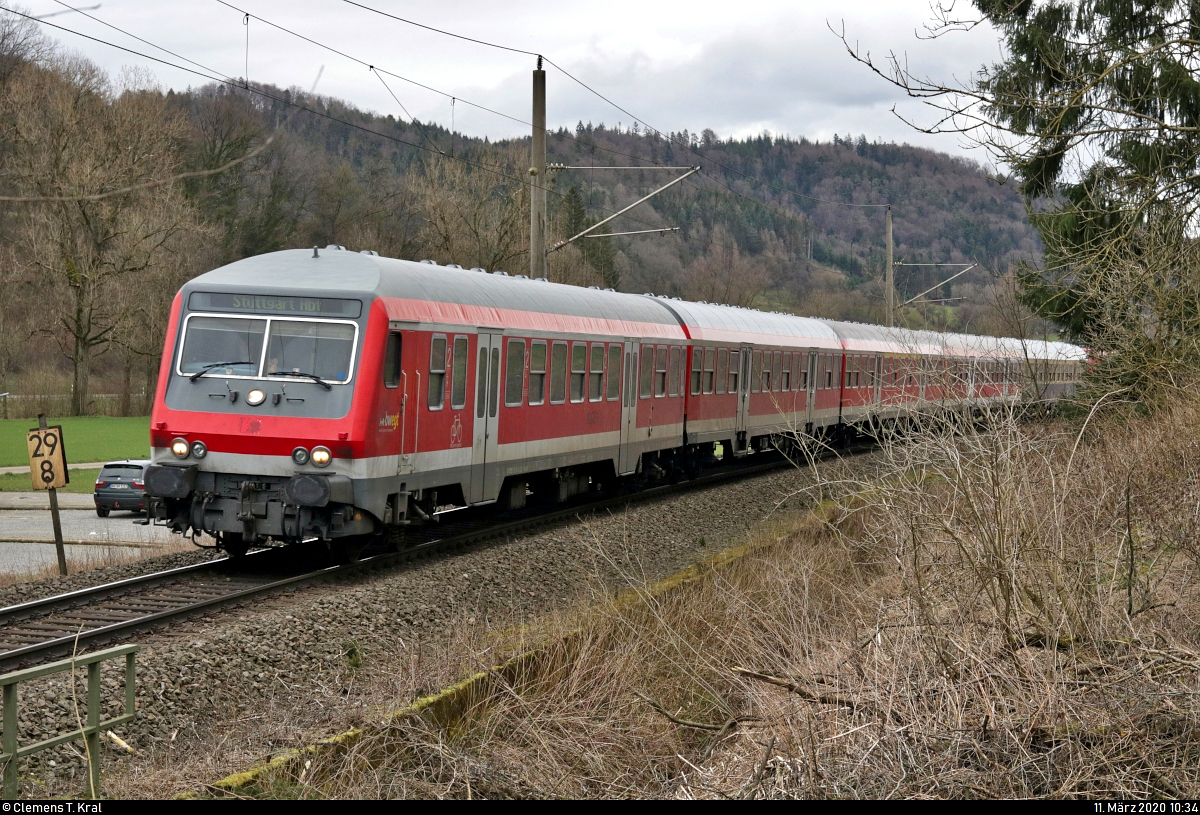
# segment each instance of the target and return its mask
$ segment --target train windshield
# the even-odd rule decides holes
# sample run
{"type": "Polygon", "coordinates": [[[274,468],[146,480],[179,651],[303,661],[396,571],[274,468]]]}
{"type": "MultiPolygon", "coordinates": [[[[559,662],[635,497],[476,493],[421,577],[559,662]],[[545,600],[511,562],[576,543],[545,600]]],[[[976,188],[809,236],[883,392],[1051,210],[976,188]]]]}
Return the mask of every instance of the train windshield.
{"type": "Polygon", "coordinates": [[[356,327],[346,324],[309,321],[272,320],[268,345],[266,375],[312,374],[330,382],[343,382],[349,379],[356,327]]]}
{"type": "Polygon", "coordinates": [[[344,383],[350,380],[357,327],[352,324],[311,320],[262,319],[195,315],[188,319],[178,372],[185,375],[210,371],[215,375],[250,377],[273,377],[313,376],[330,383],[344,383]]]}
{"type": "Polygon", "coordinates": [[[259,368],[267,320],[256,319],[195,316],[188,320],[187,331],[179,366],[179,373],[193,374],[214,366],[213,373],[242,376],[255,376],[259,368]]]}

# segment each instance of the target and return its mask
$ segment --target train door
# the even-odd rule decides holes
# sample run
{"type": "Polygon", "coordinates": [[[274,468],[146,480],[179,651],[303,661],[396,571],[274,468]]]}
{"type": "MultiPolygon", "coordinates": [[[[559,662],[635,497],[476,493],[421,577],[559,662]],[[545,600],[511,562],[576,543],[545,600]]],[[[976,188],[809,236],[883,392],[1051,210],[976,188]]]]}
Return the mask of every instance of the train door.
{"type": "Polygon", "coordinates": [[[502,334],[480,332],[478,336],[472,464],[470,504],[495,499],[499,489],[499,464],[497,460],[497,434],[501,347],[502,334]]]}
{"type": "Polygon", "coordinates": [[[632,446],[636,429],[637,399],[637,381],[638,361],[637,346],[635,340],[625,340],[624,345],[624,374],[622,378],[622,386],[623,390],[621,399],[622,409],[620,447],[618,467],[620,475],[630,474],[636,469],[638,457],[632,446]]]}
{"type": "Polygon", "coordinates": [[[734,455],[745,455],[748,448],[748,429],[750,398],[750,378],[752,349],[748,346],[743,346],[740,350],[740,357],[741,373],[738,379],[738,394],[735,445],[734,455]]]}

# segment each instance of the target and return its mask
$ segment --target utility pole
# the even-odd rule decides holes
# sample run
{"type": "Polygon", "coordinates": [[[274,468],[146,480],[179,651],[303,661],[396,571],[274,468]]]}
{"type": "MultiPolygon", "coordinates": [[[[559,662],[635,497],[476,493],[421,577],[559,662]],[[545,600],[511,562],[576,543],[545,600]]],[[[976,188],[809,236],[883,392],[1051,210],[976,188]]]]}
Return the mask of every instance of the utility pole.
{"type": "Polygon", "coordinates": [[[894,280],[893,245],[892,215],[891,204],[886,207],[885,220],[886,250],[886,270],[885,274],[886,282],[887,325],[891,328],[894,324],[895,295],[894,280]]]}
{"type": "Polygon", "coordinates": [[[532,159],[530,171],[531,187],[530,279],[546,278],[547,274],[546,227],[547,205],[547,185],[549,180],[546,171],[546,96],[545,73],[542,67],[542,57],[539,56],[533,76],[532,147],[532,159]]]}

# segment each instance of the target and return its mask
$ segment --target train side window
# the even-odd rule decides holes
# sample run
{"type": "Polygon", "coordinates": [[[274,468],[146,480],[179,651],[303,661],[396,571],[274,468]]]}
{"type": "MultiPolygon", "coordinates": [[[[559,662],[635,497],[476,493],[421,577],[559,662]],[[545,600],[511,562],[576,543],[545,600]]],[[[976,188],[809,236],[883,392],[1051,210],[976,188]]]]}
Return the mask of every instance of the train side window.
{"type": "Polygon", "coordinates": [[[655,361],[655,396],[656,398],[665,396],[667,391],[667,357],[668,351],[666,346],[658,346],[655,361]]]}
{"type": "Polygon", "coordinates": [[[451,383],[451,408],[456,410],[464,408],[466,400],[468,338],[464,336],[455,336],[453,346],[452,370],[451,383]]]}
{"type": "Polygon", "coordinates": [[[738,393],[740,372],[741,368],[741,351],[731,349],[729,353],[728,384],[727,393],[734,394],[738,393]]]}
{"type": "Polygon", "coordinates": [[[673,397],[682,395],[682,348],[678,346],[672,346],[670,349],[670,382],[669,395],[673,397]]]}
{"type": "Polygon", "coordinates": [[[829,389],[833,388],[834,372],[836,364],[839,359],[838,355],[826,355],[826,367],[824,381],[824,385],[825,389],[829,389]]]}
{"type": "Polygon", "coordinates": [[[799,381],[799,389],[805,391],[808,389],[809,365],[809,354],[796,354],[794,359],[798,367],[799,381]]]}
{"type": "Polygon", "coordinates": [[[520,407],[523,402],[525,359],[525,340],[509,339],[507,346],[507,351],[505,364],[506,368],[505,407],[520,407]]]}
{"type": "Polygon", "coordinates": [[[601,401],[603,397],[603,380],[605,360],[605,346],[601,344],[592,344],[590,351],[589,384],[589,401],[601,401]]]}
{"type": "Polygon", "coordinates": [[[763,366],[762,363],[762,352],[755,349],[752,353],[751,362],[750,389],[752,393],[759,393],[761,384],[763,366]]]}
{"type": "Polygon", "coordinates": [[[387,338],[384,367],[384,383],[386,388],[398,388],[401,378],[401,332],[390,332],[387,338]]]}
{"type": "Polygon", "coordinates": [[[788,392],[791,388],[791,378],[792,356],[791,352],[783,352],[783,361],[780,378],[780,387],[783,392],[788,392]]]}
{"type": "Polygon", "coordinates": [[[447,340],[445,335],[435,335],[431,343],[428,406],[429,410],[440,410],[444,407],[447,340]]]}
{"type": "Polygon", "coordinates": [[[702,373],[703,357],[703,353],[704,349],[699,347],[692,347],[691,351],[692,355],[692,360],[690,380],[690,394],[695,395],[700,395],[702,373]]]}
{"type": "Polygon", "coordinates": [[[782,351],[774,351],[771,380],[772,389],[776,391],[780,389],[782,351]]]}
{"type": "Polygon", "coordinates": [[[566,400],[566,375],[568,351],[566,342],[553,342],[551,354],[551,370],[550,377],[551,381],[550,396],[551,404],[563,404],[566,400]]]}
{"type": "Polygon", "coordinates": [[[614,401],[620,398],[622,346],[617,344],[611,344],[608,349],[607,391],[606,398],[610,401],[614,401]]]}
{"type": "Polygon", "coordinates": [[[703,394],[712,394],[714,391],[716,348],[706,348],[704,352],[703,394]]]}
{"type": "Polygon", "coordinates": [[[726,348],[719,348],[717,355],[717,359],[715,375],[715,392],[723,395],[726,391],[726,382],[728,378],[729,362],[729,350],[726,348]]]}
{"type": "Polygon", "coordinates": [[[586,343],[572,343],[570,389],[570,402],[577,403],[584,401],[584,392],[586,372],[586,357],[587,347],[586,343]]]}
{"type": "Polygon", "coordinates": [[[545,377],[547,358],[547,341],[532,341],[530,351],[529,375],[528,392],[528,401],[530,405],[540,405],[544,403],[545,393],[545,377]]]}
{"type": "Polygon", "coordinates": [[[640,398],[644,399],[649,398],[652,394],[654,378],[654,360],[655,350],[653,345],[643,345],[641,352],[640,383],[640,398]]]}

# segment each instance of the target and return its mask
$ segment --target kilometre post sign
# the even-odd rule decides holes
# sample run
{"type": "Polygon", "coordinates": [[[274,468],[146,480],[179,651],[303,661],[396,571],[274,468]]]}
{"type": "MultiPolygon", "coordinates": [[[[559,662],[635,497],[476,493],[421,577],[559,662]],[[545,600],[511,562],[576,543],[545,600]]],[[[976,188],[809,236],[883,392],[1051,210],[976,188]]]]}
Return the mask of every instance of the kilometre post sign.
{"type": "Polygon", "coordinates": [[[34,488],[47,490],[55,540],[59,572],[63,576],[68,574],[57,497],[57,488],[67,485],[69,481],[62,430],[61,426],[48,427],[44,413],[38,415],[39,427],[28,431],[27,436],[31,473],[34,488]]]}
{"type": "Polygon", "coordinates": [[[69,482],[69,475],[65,458],[62,429],[61,425],[28,430],[27,437],[31,476],[34,489],[56,489],[66,486],[69,482]]]}

